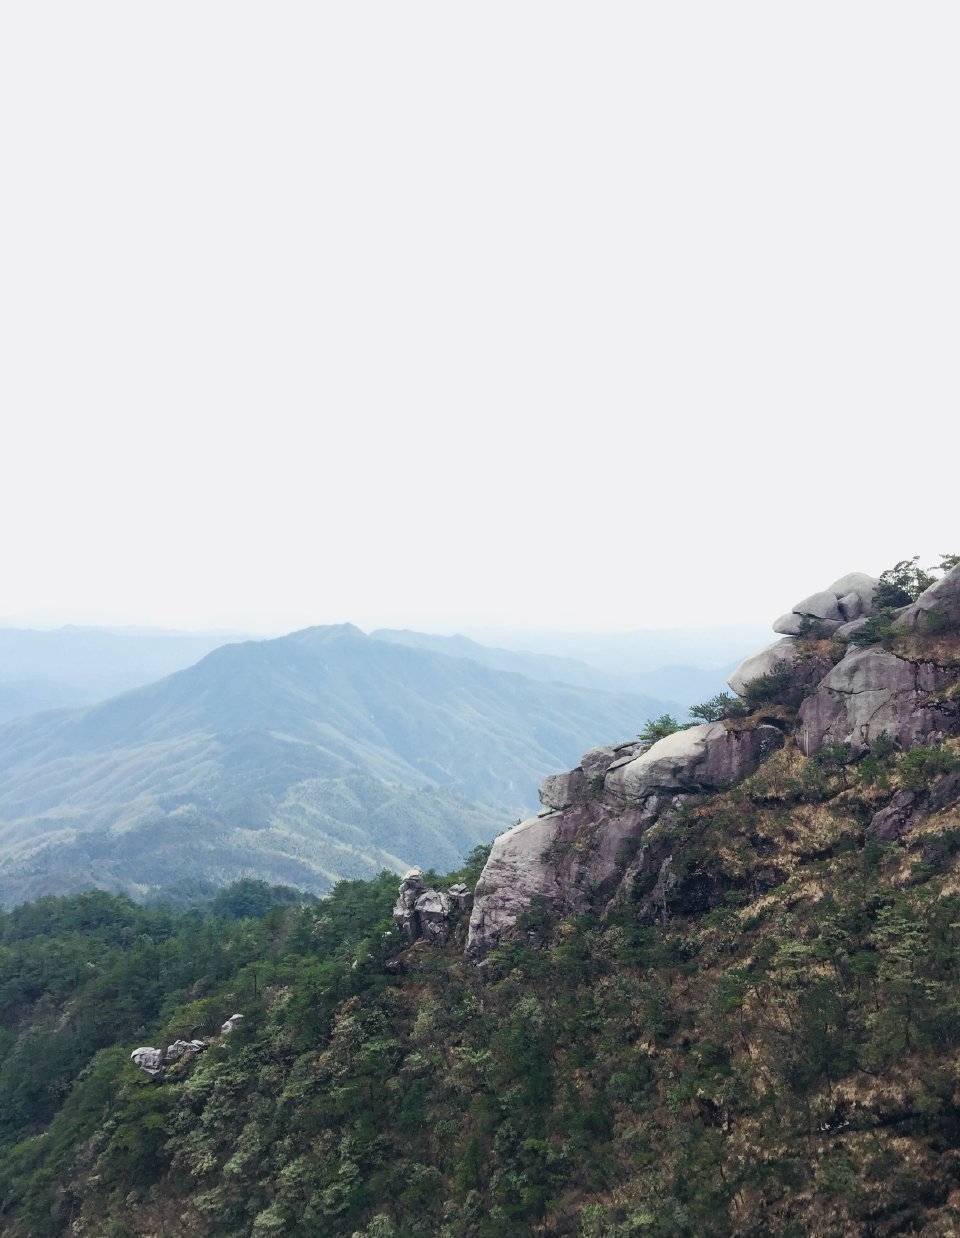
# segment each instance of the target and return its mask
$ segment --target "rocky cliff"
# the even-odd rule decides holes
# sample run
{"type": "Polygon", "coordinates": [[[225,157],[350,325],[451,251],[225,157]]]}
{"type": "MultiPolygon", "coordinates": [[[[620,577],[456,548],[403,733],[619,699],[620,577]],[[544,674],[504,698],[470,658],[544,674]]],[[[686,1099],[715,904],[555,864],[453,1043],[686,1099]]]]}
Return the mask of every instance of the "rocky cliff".
{"type": "MultiPolygon", "coordinates": [[[[729,678],[733,697],[716,720],[680,730],[647,747],[638,742],[591,749],[573,771],[548,777],[539,789],[543,811],[497,838],[477,886],[466,950],[468,959],[480,961],[501,942],[522,931],[522,915],[544,899],[561,916],[604,905],[639,883],[647,890],[649,915],[666,906],[666,891],[678,881],[672,867],[672,844],[688,810],[709,794],[741,784],[780,751],[782,763],[797,758],[831,758],[843,765],[864,760],[875,748],[907,752],[960,734],[960,567],[955,567],[906,607],[880,612],[875,603],[876,579],[853,572],[799,602],[773,625],[784,637],[748,659],[729,678]]],[[[918,808],[911,799],[897,802],[876,809],[889,815],[873,826],[877,837],[892,837],[918,808]]]]}

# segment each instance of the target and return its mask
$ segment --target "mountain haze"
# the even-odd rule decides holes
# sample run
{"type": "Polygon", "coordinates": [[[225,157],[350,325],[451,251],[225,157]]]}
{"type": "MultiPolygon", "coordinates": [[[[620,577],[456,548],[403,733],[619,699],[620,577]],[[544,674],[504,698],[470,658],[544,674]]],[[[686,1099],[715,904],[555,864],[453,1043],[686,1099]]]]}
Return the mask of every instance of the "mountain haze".
{"type": "Polygon", "coordinates": [[[598,735],[630,735],[666,705],[655,698],[603,694],[490,670],[470,661],[374,640],[350,625],[307,629],[275,640],[242,642],[216,649],[191,668],[86,709],[36,715],[0,726],[0,898],[7,901],[94,884],[134,892],[191,874],[221,881],[252,874],[323,891],[339,876],[371,875],[384,867],[402,868],[412,860],[445,866],[535,806],[530,792],[544,774],[576,758],[598,735]]]}

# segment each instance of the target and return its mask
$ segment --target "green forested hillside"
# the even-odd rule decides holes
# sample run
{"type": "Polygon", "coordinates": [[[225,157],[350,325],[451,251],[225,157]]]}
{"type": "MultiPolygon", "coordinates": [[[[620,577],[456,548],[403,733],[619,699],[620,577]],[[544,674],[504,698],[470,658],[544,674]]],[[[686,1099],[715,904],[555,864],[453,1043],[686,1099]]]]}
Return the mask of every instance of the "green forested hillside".
{"type": "MultiPolygon", "coordinates": [[[[522,1235],[661,1236],[949,1235],[960,1222],[960,819],[953,794],[960,744],[905,753],[882,749],[854,766],[841,751],[804,759],[790,744],[735,789],[696,798],[669,828],[674,882],[655,890],[646,876],[581,917],[557,922],[546,904],[528,911],[517,935],[481,968],[462,962],[463,924],[446,946],[400,948],[389,914],[397,879],[345,883],[316,907],[277,907],[256,920],[148,909],[100,893],[40,902],[0,917],[0,978],[4,1032],[0,1093],[2,1227],[13,1235],[313,1236],[518,1238],[522,1235]],[[211,1049],[152,1081],[128,1061],[132,1048],[196,1036],[211,1039],[211,1049]],[[905,789],[928,804],[924,820],[890,843],[868,836],[867,823],[905,789]],[[219,1023],[237,1010],[247,1016],[237,1031],[220,1038],[219,1023]]],[[[476,879],[479,863],[448,878],[476,879]]]]}

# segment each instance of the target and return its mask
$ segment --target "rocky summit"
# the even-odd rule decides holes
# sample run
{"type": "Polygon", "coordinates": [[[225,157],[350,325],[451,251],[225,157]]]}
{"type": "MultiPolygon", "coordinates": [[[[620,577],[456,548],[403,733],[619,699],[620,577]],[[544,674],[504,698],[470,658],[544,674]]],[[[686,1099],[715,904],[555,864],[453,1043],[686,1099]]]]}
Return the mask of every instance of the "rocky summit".
{"type": "Polygon", "coordinates": [[[672,862],[664,842],[684,805],[694,797],[741,783],[784,747],[810,758],[832,747],[855,759],[868,753],[878,742],[905,751],[960,733],[960,667],[937,639],[960,624],[960,565],[925,590],[914,602],[882,615],[876,603],[878,580],[854,571],[800,601],[773,623],[774,631],[789,634],[747,659],[728,678],[734,694],[720,719],[676,730],[648,747],[640,742],[589,750],[575,769],[546,778],[539,789],[544,811],[498,837],[477,886],[466,949],[467,957],[478,962],[512,933],[519,916],[541,898],[565,913],[582,911],[635,879],[639,870],[658,864],[658,878],[672,862]],[[657,849],[644,844],[648,834],[659,838],[657,849]]]}

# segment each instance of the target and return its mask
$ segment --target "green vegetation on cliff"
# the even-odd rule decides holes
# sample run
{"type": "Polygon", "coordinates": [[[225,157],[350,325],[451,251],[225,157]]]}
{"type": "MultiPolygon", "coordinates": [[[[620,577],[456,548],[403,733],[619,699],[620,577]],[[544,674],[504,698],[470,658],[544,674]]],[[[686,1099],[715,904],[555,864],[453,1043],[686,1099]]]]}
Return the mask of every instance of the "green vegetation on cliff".
{"type": "Polygon", "coordinates": [[[72,1216],[103,1235],[365,1235],[585,1236],[945,1234],[959,1221],[953,1195],[960,1180],[960,819],[954,806],[935,812],[889,844],[867,837],[869,820],[904,787],[925,795],[953,776],[960,754],[954,743],[906,754],[884,751],[868,765],[851,766],[838,753],[806,761],[789,745],[738,788],[699,799],[648,845],[670,848],[672,879],[655,887],[641,872],[610,906],[558,924],[544,905],[528,912],[520,934],[479,969],[462,963],[462,925],[446,948],[411,947],[401,975],[383,966],[400,952],[389,914],[397,878],[345,883],[316,906],[275,906],[258,919],[148,908],[100,893],[35,903],[0,918],[3,1060],[0,1076],[1,1187],[4,1231],[33,1238],[66,1233],[72,1216]],[[129,1062],[130,1049],[193,1035],[213,1040],[209,1051],[152,1082],[129,1062]],[[220,1023],[237,1009],[247,1017],[229,1037],[218,1037],[220,1023]]]}

